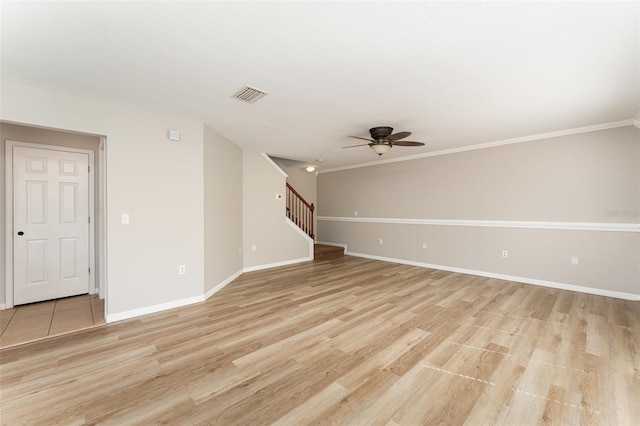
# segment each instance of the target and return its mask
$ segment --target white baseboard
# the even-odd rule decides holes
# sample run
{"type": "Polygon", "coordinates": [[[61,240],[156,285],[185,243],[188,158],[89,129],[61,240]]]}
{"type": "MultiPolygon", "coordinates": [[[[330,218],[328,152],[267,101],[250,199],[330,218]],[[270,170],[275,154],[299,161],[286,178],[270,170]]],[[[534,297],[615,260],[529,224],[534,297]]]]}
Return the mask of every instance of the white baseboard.
{"type": "Polygon", "coordinates": [[[6,309],[6,305],[3,303],[1,304],[0,305],[0,310],[2,310],[6,309]]]}
{"type": "Polygon", "coordinates": [[[204,299],[207,300],[217,292],[232,282],[242,274],[244,272],[241,270],[233,274],[217,285],[215,286],[204,294],[204,299]]]}
{"type": "Polygon", "coordinates": [[[119,313],[106,315],[106,322],[111,323],[167,310],[192,304],[202,302],[206,300],[239,277],[242,273],[255,271],[294,264],[313,260],[313,256],[286,261],[249,267],[235,273],[202,295],[151,306],[127,311],[119,313]]]}
{"type": "Polygon", "coordinates": [[[238,271],[218,284],[201,296],[196,296],[179,300],[151,306],[127,311],[115,314],[106,315],[106,322],[110,323],[149,314],[197,303],[204,301],[233,281],[242,274],[243,271],[238,271]]]}
{"type": "Polygon", "coordinates": [[[243,269],[243,272],[251,272],[266,269],[294,264],[313,260],[313,256],[309,256],[311,257],[307,257],[295,259],[279,262],[248,267],[243,269]]]}
{"type": "Polygon", "coordinates": [[[159,312],[204,301],[204,295],[201,295],[178,300],[156,305],[135,309],[114,314],[106,314],[106,322],[110,323],[159,312]]]}
{"type": "Polygon", "coordinates": [[[640,294],[634,294],[607,290],[549,281],[523,277],[500,274],[482,271],[426,263],[386,257],[346,251],[345,254],[353,256],[414,266],[447,271],[510,281],[559,289],[622,299],[634,301],[640,301],[640,294]]]}

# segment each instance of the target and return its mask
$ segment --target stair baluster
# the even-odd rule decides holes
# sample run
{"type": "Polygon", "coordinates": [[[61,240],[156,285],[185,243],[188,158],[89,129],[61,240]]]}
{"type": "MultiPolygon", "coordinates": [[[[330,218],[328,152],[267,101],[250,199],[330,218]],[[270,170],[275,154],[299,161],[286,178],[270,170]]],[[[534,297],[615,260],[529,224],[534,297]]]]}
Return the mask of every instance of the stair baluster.
{"type": "Polygon", "coordinates": [[[286,204],[286,214],[288,218],[314,240],[314,212],[315,208],[313,204],[308,202],[287,182],[286,185],[287,189],[286,204]]]}

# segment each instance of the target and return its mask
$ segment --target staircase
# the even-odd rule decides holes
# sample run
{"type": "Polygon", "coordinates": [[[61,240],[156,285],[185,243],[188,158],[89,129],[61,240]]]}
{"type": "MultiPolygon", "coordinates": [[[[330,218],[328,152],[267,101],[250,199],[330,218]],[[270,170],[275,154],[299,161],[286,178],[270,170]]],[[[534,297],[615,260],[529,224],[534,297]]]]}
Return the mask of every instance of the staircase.
{"type": "MultiPolygon", "coordinates": [[[[314,229],[314,214],[315,208],[313,204],[308,202],[287,182],[286,185],[287,190],[286,201],[286,216],[310,237],[315,240],[314,229]]],[[[344,248],[334,246],[314,244],[314,261],[323,261],[338,258],[344,256],[344,248]]]]}
{"type": "Polygon", "coordinates": [[[313,203],[308,203],[287,181],[286,186],[287,190],[286,201],[286,216],[293,222],[311,238],[315,240],[314,229],[314,212],[315,208],[313,203]]]}

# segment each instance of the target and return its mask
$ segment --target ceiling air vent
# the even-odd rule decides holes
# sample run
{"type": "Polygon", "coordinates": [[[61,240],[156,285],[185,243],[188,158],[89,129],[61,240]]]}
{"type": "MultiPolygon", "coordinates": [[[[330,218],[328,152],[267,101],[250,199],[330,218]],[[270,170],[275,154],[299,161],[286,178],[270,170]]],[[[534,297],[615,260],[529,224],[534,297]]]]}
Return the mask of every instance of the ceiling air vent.
{"type": "Polygon", "coordinates": [[[268,93],[256,88],[249,86],[245,86],[232,95],[232,97],[241,101],[249,103],[253,103],[260,99],[268,94],[268,93]]]}

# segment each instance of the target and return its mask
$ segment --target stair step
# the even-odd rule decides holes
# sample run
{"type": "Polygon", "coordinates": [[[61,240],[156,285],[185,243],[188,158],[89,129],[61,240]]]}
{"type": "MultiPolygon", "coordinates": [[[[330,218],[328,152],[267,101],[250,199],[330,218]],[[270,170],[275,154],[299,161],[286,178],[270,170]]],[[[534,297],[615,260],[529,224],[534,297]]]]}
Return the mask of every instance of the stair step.
{"type": "Polygon", "coordinates": [[[344,256],[344,248],[342,247],[326,245],[318,244],[314,244],[314,260],[321,261],[339,258],[344,256]]]}

